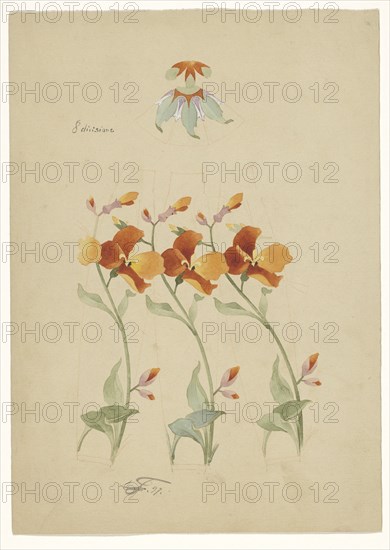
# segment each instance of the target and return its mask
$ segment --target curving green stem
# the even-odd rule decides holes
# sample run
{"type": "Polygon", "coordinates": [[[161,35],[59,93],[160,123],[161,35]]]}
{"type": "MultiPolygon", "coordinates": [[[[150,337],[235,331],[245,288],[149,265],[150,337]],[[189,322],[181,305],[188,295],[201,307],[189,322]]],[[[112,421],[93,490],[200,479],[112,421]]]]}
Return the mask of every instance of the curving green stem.
{"type": "MultiPolygon", "coordinates": [[[[184,316],[184,320],[186,325],[194,336],[198,345],[201,354],[205,369],[208,382],[209,392],[209,404],[213,411],[215,402],[214,397],[214,389],[210,365],[207,356],[203,343],[193,321],[190,318],[186,310],[180,301],[176,293],[176,287],[174,291],[165,275],[161,273],[161,277],[166,287],[182,313],[184,316]]],[[[211,462],[213,454],[214,423],[212,422],[208,428],[208,438],[206,435],[206,453],[207,463],[211,462]]],[[[159,222],[157,220],[153,225],[151,240],[151,246],[153,251],[155,251],[155,228],[159,222]]]]}
{"type": "MultiPolygon", "coordinates": [[[[272,335],[284,359],[293,387],[296,401],[300,401],[300,393],[298,387],[298,382],[296,378],[292,366],[282,343],[271,324],[263,316],[260,311],[250,299],[236,283],[230,275],[226,272],[225,276],[238,293],[246,302],[254,312],[256,317],[259,321],[272,335]]],[[[303,416],[301,411],[298,417],[298,422],[297,426],[299,450],[300,450],[303,444],[303,416]]],[[[213,229],[214,224],[209,225],[210,235],[210,240],[212,248],[215,252],[215,245],[213,239],[213,229]]]]}
{"type": "MultiPolygon", "coordinates": [[[[126,333],[122,318],[121,317],[116,306],[109,289],[105,281],[100,265],[96,263],[98,274],[110,303],[119,329],[121,333],[124,349],[126,368],[127,387],[126,392],[126,402],[125,407],[129,409],[132,388],[131,387],[131,368],[130,357],[126,333]]],[[[115,447],[114,458],[121,444],[126,427],[126,418],[122,423],[118,440],[115,447]]]]}

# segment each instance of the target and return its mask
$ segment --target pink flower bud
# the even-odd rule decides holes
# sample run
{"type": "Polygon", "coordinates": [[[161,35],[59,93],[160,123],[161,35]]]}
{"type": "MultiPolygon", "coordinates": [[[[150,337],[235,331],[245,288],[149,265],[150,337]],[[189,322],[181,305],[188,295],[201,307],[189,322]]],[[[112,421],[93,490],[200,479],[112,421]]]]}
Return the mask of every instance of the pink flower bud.
{"type": "Polygon", "coordinates": [[[154,382],[155,377],[157,376],[160,370],[160,368],[151,368],[153,369],[146,370],[140,377],[138,384],[138,386],[147,386],[154,382]]]}
{"type": "Polygon", "coordinates": [[[146,208],[142,211],[141,215],[143,220],[148,223],[152,223],[152,219],[150,214],[148,210],[146,208]]]}
{"type": "Polygon", "coordinates": [[[198,212],[198,213],[196,217],[196,221],[201,225],[206,225],[208,224],[207,220],[205,216],[202,212],[198,212]]]}
{"type": "Polygon", "coordinates": [[[316,353],[311,355],[306,359],[302,365],[302,377],[304,377],[307,375],[312,373],[317,368],[318,364],[318,359],[319,353],[316,353]]]}
{"type": "Polygon", "coordinates": [[[224,397],[232,399],[239,399],[239,395],[233,390],[223,390],[225,391],[221,391],[221,393],[224,397]]]}
{"type": "Polygon", "coordinates": [[[142,397],[151,400],[155,400],[155,397],[153,393],[147,390],[142,389],[138,390],[138,391],[141,396],[142,397]]]}
{"type": "Polygon", "coordinates": [[[220,387],[223,388],[223,387],[227,387],[233,384],[237,378],[240,368],[241,367],[237,366],[226,370],[221,379],[220,387]]]}
{"type": "Polygon", "coordinates": [[[91,195],[88,200],[87,198],[86,205],[86,207],[92,212],[95,214],[96,214],[96,204],[93,197],[91,195]]]}

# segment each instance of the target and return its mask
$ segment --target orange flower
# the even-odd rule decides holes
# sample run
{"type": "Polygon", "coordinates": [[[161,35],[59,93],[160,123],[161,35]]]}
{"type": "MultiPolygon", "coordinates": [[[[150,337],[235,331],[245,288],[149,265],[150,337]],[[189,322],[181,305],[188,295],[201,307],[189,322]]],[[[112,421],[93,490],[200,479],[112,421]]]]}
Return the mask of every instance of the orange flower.
{"type": "Polygon", "coordinates": [[[127,226],[116,233],[112,241],[107,241],[102,244],[101,249],[101,254],[100,265],[108,269],[118,268],[118,272],[135,291],[142,293],[151,285],[143,280],[145,279],[151,280],[156,276],[164,272],[164,263],[162,257],[158,253],[153,251],[140,253],[134,250],[137,243],[144,235],[143,231],[133,226],[127,226]]]}
{"type": "Polygon", "coordinates": [[[232,246],[227,249],[225,253],[226,260],[229,267],[229,274],[238,275],[246,272],[248,276],[257,280],[266,286],[277,287],[283,277],[275,274],[284,270],[285,265],[291,262],[292,258],[287,247],[281,244],[276,243],[262,250],[258,251],[256,247],[256,241],[261,233],[261,229],[249,226],[245,226],[235,235],[232,246]]]}
{"type": "Polygon", "coordinates": [[[220,276],[228,271],[228,267],[223,254],[216,252],[210,252],[201,257],[196,260],[192,259],[196,247],[202,239],[202,234],[190,230],[186,230],[173,242],[173,247],[163,252],[162,256],[164,260],[165,271],[166,275],[174,277],[180,276],[183,280],[190,284],[200,292],[210,295],[217,286],[209,282],[212,280],[217,280],[220,276]]]}
{"type": "Polygon", "coordinates": [[[196,77],[196,73],[202,76],[206,76],[203,72],[203,68],[209,69],[209,66],[201,62],[197,61],[184,61],[176,63],[171,67],[178,70],[176,77],[177,77],[185,71],[185,81],[191,75],[195,81],[196,77]]]}

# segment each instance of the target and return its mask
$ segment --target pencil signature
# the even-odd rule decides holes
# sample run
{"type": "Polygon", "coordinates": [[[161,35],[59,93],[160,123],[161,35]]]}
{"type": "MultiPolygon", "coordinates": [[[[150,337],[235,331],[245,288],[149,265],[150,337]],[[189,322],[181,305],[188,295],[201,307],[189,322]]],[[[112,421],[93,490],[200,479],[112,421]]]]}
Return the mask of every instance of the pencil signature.
{"type": "Polygon", "coordinates": [[[164,491],[160,484],[171,484],[171,482],[157,478],[149,477],[138,477],[135,481],[131,480],[126,483],[122,486],[127,496],[132,496],[140,492],[144,491],[151,494],[153,496],[160,494],[164,491]]]}

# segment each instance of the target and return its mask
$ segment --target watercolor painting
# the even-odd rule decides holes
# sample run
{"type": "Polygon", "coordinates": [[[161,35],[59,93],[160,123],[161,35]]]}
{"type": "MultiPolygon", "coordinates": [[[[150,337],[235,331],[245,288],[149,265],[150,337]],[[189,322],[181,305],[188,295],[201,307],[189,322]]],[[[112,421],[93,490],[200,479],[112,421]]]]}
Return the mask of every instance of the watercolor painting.
{"type": "Polygon", "coordinates": [[[233,120],[224,118],[221,106],[222,101],[202,87],[196,83],[197,75],[208,78],[211,74],[211,68],[207,65],[199,61],[182,61],[175,64],[165,74],[167,80],[173,80],[183,75],[184,77],[184,86],[178,86],[164,94],[157,102],[158,107],[155,122],[156,128],[163,133],[162,125],[172,118],[176,121],[180,120],[189,135],[196,139],[200,139],[195,130],[199,120],[204,121],[208,118],[221,124],[230,124],[233,120]]]}
{"type": "MultiPolygon", "coordinates": [[[[315,388],[322,383],[312,375],[318,365],[318,353],[311,354],[304,360],[298,376],[268,315],[271,293],[278,288],[283,278],[281,274],[293,259],[287,247],[277,242],[263,248],[258,243],[262,229],[240,223],[225,225],[234,235],[231,245],[223,252],[217,251],[214,233],[226,216],[240,207],[243,200],[243,192],[232,196],[209,221],[204,213],[198,212],[193,220],[207,231],[206,236],[194,230],[170,224],[168,229],[176,235],[170,248],[159,253],[156,239],[158,231],[171,217],[188,210],[192,200],[189,196],[182,197],[170,205],[153,220],[147,208],[142,211],[142,221],[150,226],[149,236],[141,229],[113,215],[112,219],[117,231],[112,239],[101,243],[95,238],[100,216],[109,214],[115,209],[131,206],[138,197],[138,192],[129,192],[107,205],[98,214],[93,197],[86,201],[87,208],[95,216],[94,233],[79,242],[79,262],[86,266],[94,264],[107,301],[98,294],[88,292],[79,283],[78,296],[83,303],[102,310],[112,317],[122,335],[126,373],[126,391],[123,390],[119,373],[123,359],[115,362],[104,385],[103,394],[106,405],[100,408],[98,415],[95,411],[82,416],[85,427],[78,446],[79,451],[85,438],[94,429],[108,436],[111,446],[111,462],[115,460],[123,438],[128,418],[139,412],[129,404],[133,392],[149,400],[155,400],[154,394],[146,387],[153,383],[160,370],[157,366],[145,370],[133,387],[129,350],[123,320],[130,299],[146,291],[154,278],[161,277],[167,292],[168,302],[157,303],[146,294],[146,308],[150,313],[180,322],[187,328],[190,337],[195,339],[200,354],[195,365],[189,365],[187,395],[189,411],[168,424],[171,433],[169,454],[171,463],[175,462],[181,438],[189,438],[200,446],[204,465],[210,465],[218,448],[215,438],[215,425],[224,412],[216,409],[215,402],[217,394],[227,399],[240,399],[232,385],[238,380],[240,365],[228,365],[219,383],[215,382],[214,370],[197,327],[203,300],[213,298],[215,307],[220,314],[226,316],[247,316],[255,319],[271,334],[278,349],[271,371],[269,390],[277,405],[271,413],[262,416],[257,423],[264,433],[262,450],[265,456],[271,435],[275,432],[287,434],[294,442],[298,455],[302,451],[304,440],[304,408],[310,403],[310,399],[302,399],[299,387],[301,383],[315,388]],[[127,283],[122,302],[115,304],[109,289],[111,281],[118,279],[127,283]],[[222,302],[218,297],[218,286],[224,279],[240,301],[222,302]],[[181,290],[189,285],[192,290],[191,295],[181,290]],[[257,295],[256,301],[248,296],[249,286],[251,294],[257,295]],[[205,254],[197,253],[199,248],[208,250],[205,254]],[[108,278],[102,271],[108,271],[108,278]]],[[[247,364],[242,375],[250,369],[247,364]]]]}

